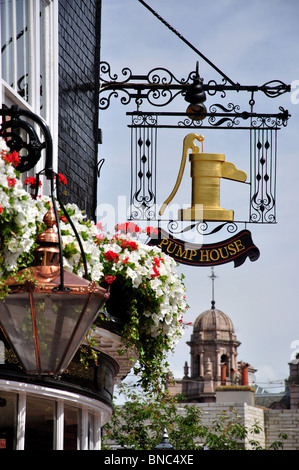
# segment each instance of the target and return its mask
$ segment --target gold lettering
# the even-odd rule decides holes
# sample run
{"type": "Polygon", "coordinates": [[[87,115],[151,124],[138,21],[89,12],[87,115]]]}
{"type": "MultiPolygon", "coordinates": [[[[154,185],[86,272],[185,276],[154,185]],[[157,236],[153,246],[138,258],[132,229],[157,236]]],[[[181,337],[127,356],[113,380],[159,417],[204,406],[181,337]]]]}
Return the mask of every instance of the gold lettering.
{"type": "Polygon", "coordinates": [[[180,257],[186,258],[187,260],[188,255],[188,251],[190,250],[186,249],[183,251],[181,246],[179,245],[177,252],[177,256],[180,257]]]}
{"type": "Polygon", "coordinates": [[[188,250],[190,251],[190,255],[189,260],[193,261],[192,260],[192,257],[196,255],[197,254],[197,250],[188,250]]]}
{"type": "Polygon", "coordinates": [[[238,252],[244,250],[245,248],[245,246],[243,246],[241,240],[239,239],[234,242],[234,243],[236,247],[238,252]]]}
{"type": "Polygon", "coordinates": [[[166,244],[167,245],[169,241],[168,239],[164,238],[164,240],[163,238],[161,242],[158,246],[161,248],[163,247],[161,246],[166,244]]]}
{"type": "Polygon", "coordinates": [[[194,250],[186,248],[186,249],[181,245],[173,241],[166,238],[163,238],[158,246],[163,249],[163,246],[165,246],[164,250],[171,255],[175,254],[175,257],[189,259],[191,262],[198,253],[200,256],[199,262],[208,262],[212,261],[216,262],[220,259],[226,259],[231,256],[235,255],[239,252],[244,250],[246,247],[242,244],[242,240],[238,239],[233,242],[218,248],[194,250]]]}
{"type": "Polygon", "coordinates": [[[204,256],[206,259],[205,261],[209,261],[209,251],[207,250],[201,250],[200,253],[201,256],[200,261],[204,261],[204,258],[203,260],[204,256]]]}
{"type": "Polygon", "coordinates": [[[232,243],[228,245],[228,250],[229,250],[231,255],[232,255],[236,254],[237,250],[236,252],[236,248],[234,248],[234,244],[232,243]]]}
{"type": "Polygon", "coordinates": [[[167,252],[171,254],[173,254],[175,250],[177,245],[174,242],[170,241],[168,246],[167,248],[167,252]],[[174,247],[171,252],[169,249],[172,243],[173,245],[174,243],[174,247]]]}
{"type": "Polygon", "coordinates": [[[218,260],[220,255],[219,254],[218,250],[216,249],[212,249],[210,252],[210,256],[212,261],[216,261],[218,260]],[[216,253],[216,257],[213,257],[212,253],[214,252],[216,253]]]}
{"type": "Polygon", "coordinates": [[[219,248],[219,249],[221,257],[221,258],[225,259],[229,257],[229,255],[228,251],[227,246],[225,246],[222,248],[223,247],[219,248]],[[226,255],[225,257],[222,251],[224,248],[226,251],[226,255]]]}

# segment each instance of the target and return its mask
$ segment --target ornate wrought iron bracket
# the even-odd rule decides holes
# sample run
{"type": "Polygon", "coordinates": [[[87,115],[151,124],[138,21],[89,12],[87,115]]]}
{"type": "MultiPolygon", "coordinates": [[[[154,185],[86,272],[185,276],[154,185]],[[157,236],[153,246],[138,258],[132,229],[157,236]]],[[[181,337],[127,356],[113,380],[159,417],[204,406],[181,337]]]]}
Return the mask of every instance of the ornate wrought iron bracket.
{"type": "Polygon", "coordinates": [[[230,102],[227,107],[217,104],[211,105],[205,116],[205,120],[192,119],[184,113],[150,112],[135,111],[125,113],[129,116],[132,116],[132,122],[128,126],[129,128],[145,126],[159,128],[197,128],[206,129],[210,128],[221,129],[255,129],[260,128],[277,129],[286,126],[290,115],[286,109],[279,107],[280,112],[275,114],[267,113],[239,112],[239,105],[234,105],[230,102]],[[179,117],[183,118],[177,122],[169,123],[169,120],[179,117]],[[163,120],[165,117],[169,119],[166,123],[163,120]],[[217,108],[224,112],[216,112],[217,108]]]}
{"type": "MultiPolygon", "coordinates": [[[[247,120],[251,118],[276,118],[285,126],[290,115],[287,110],[280,107],[280,113],[272,114],[254,113],[254,93],[261,92],[270,98],[276,98],[290,91],[291,87],[279,80],[270,81],[260,86],[242,85],[238,83],[234,84],[228,83],[223,79],[224,83],[218,84],[214,79],[204,84],[198,73],[198,63],[195,71],[190,72],[187,78],[178,79],[168,70],[162,67],[153,69],[146,75],[134,75],[130,69],[125,67],[122,71],[123,79],[119,80],[118,74],[111,75],[110,65],[106,62],[101,62],[100,66],[101,78],[99,108],[105,111],[110,105],[111,99],[119,97],[122,104],[127,105],[133,101],[136,105],[136,113],[141,112],[140,107],[144,102],[155,107],[164,107],[171,103],[176,97],[180,96],[186,99],[186,95],[197,94],[200,86],[202,92],[212,96],[221,92],[221,98],[225,98],[228,92],[250,92],[249,105],[249,111],[239,112],[240,106],[230,103],[226,106],[217,103],[210,105],[210,111],[205,116],[209,118],[209,124],[226,118],[231,119],[232,112],[236,112],[234,118],[241,120],[247,120]]],[[[196,113],[185,112],[162,113],[165,116],[183,116],[196,125],[204,118],[196,119],[196,113]]]]}

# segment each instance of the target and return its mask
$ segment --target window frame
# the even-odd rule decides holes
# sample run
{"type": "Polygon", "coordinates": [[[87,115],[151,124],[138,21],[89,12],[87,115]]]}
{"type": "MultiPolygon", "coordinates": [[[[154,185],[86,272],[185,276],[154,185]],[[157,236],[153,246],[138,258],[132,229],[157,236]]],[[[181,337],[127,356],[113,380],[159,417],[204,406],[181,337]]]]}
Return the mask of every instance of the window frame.
{"type": "MultiPolygon", "coordinates": [[[[31,80],[28,89],[28,102],[18,93],[17,86],[16,67],[14,67],[13,87],[5,81],[2,74],[2,60],[0,60],[1,91],[0,96],[0,107],[10,107],[14,104],[23,109],[27,109],[43,118],[50,129],[53,141],[53,169],[57,172],[58,164],[58,93],[59,89],[58,80],[58,0],[27,0],[27,9],[29,25],[28,31],[29,35],[28,42],[29,54],[28,67],[31,80]],[[40,86],[40,76],[43,77],[42,81],[43,95],[41,99],[40,86]]],[[[13,27],[12,37],[13,59],[12,61],[14,65],[17,59],[16,34],[16,27],[13,27]]],[[[14,15],[16,15],[16,4],[17,0],[10,0],[12,4],[12,10],[14,15]]],[[[40,161],[35,171],[40,171],[44,166],[44,161],[40,161]]],[[[12,24],[17,25],[15,16],[12,20],[12,24]]]]}

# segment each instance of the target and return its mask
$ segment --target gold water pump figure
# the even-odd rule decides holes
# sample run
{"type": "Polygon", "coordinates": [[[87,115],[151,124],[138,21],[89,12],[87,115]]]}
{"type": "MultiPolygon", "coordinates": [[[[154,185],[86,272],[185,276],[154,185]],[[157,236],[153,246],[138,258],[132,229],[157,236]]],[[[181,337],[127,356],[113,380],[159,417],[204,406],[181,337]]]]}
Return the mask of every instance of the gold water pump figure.
{"type": "Polygon", "coordinates": [[[220,179],[223,178],[244,182],[247,177],[246,173],[237,169],[233,163],[226,162],[224,154],[207,153],[199,152],[199,147],[195,146],[193,141],[197,140],[202,143],[205,138],[201,135],[191,133],[184,138],[182,158],[176,183],[169,197],[165,200],[159,212],[162,215],[166,207],[171,201],[175,195],[180,185],[185,168],[188,150],[191,149],[193,153],[190,153],[189,158],[191,165],[190,172],[192,181],[191,194],[191,207],[186,209],[179,210],[178,218],[181,220],[198,220],[221,221],[233,221],[234,215],[233,210],[227,210],[220,207],[220,179]]]}

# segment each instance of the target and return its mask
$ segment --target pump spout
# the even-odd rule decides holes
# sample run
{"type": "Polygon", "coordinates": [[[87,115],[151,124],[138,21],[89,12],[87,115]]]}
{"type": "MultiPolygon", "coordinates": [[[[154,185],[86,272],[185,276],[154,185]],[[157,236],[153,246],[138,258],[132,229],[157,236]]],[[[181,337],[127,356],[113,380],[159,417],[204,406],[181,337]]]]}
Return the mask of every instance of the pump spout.
{"type": "Polygon", "coordinates": [[[175,185],[171,193],[161,206],[159,213],[161,215],[163,214],[167,206],[172,200],[176,194],[180,185],[183,175],[185,168],[188,150],[191,149],[195,153],[199,153],[199,148],[194,143],[195,139],[202,143],[204,141],[204,137],[202,135],[198,135],[193,133],[187,135],[184,139],[183,144],[182,158],[179,171],[175,185]]]}

